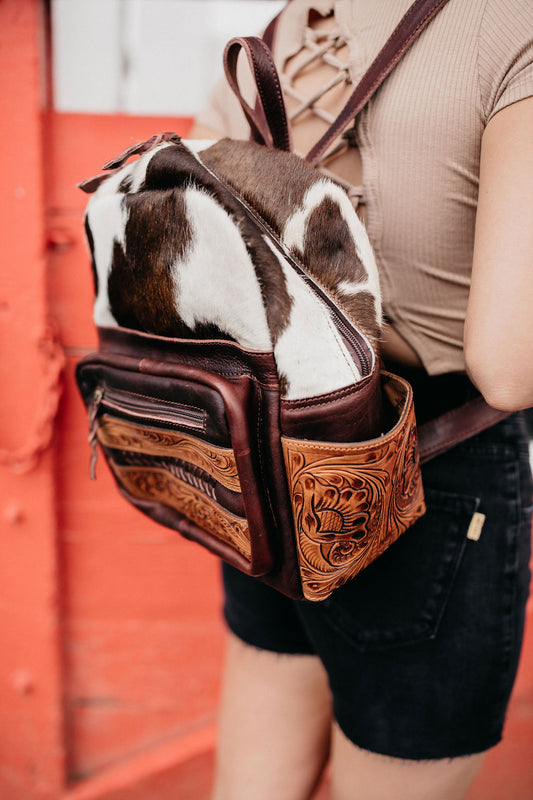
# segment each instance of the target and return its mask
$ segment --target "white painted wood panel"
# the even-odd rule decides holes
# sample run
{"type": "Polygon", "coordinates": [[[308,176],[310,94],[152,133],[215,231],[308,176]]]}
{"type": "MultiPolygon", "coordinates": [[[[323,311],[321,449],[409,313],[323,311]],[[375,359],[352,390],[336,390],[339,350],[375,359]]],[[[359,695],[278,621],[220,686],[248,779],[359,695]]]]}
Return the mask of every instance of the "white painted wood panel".
{"type": "Polygon", "coordinates": [[[205,104],[211,88],[222,72],[221,61],[223,48],[228,39],[235,35],[258,34],[284,5],[283,0],[52,0],[52,28],[54,95],[56,110],[74,112],[195,115],[205,104]]]}

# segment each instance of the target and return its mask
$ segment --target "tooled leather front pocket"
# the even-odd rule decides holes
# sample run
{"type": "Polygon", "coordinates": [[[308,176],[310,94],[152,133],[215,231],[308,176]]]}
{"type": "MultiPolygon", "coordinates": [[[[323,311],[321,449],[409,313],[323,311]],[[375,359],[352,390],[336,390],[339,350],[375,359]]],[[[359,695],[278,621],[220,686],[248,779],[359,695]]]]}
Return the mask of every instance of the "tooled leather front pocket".
{"type": "Polygon", "coordinates": [[[209,382],[176,375],[159,376],[111,365],[95,359],[79,368],[79,382],[88,408],[94,465],[98,442],[121,492],[130,503],[154,520],[201,544],[249,574],[262,575],[271,568],[272,556],[269,540],[264,536],[258,540],[253,531],[266,529],[257,504],[253,505],[258,492],[243,493],[242,474],[250,481],[249,454],[252,448],[242,414],[235,425],[241,438],[236,442],[228,418],[226,396],[209,382]]]}

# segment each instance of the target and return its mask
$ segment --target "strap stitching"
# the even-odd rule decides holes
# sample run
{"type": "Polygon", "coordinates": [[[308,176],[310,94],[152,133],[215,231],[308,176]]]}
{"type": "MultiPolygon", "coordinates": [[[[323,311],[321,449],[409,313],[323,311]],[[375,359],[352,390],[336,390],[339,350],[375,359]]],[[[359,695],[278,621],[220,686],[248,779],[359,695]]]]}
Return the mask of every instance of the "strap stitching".
{"type": "MultiPolygon", "coordinates": [[[[270,50],[260,39],[259,41],[269,64],[273,67],[273,74],[275,94],[281,108],[284,108],[284,102],[278,75],[270,50]]],[[[264,87],[258,78],[260,77],[258,65],[256,61],[255,55],[251,49],[250,49],[258,93],[259,93],[265,114],[267,116],[266,110],[268,103],[264,91],[264,87]]],[[[282,135],[284,147],[279,148],[290,150],[290,140],[286,118],[285,114],[280,131],[277,132],[282,135]]],[[[274,131],[272,131],[274,139],[274,135],[274,131]]]]}

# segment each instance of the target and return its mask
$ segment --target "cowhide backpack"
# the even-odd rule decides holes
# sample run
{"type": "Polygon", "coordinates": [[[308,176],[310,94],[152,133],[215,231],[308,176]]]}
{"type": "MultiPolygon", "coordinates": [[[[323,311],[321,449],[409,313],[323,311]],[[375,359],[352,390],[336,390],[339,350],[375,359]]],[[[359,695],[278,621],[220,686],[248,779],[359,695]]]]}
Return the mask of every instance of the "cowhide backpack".
{"type": "MultiPolygon", "coordinates": [[[[81,185],[92,194],[86,213],[86,231],[92,255],[96,295],[94,311],[100,349],[77,364],[77,381],[89,413],[93,474],[98,442],[123,496],[148,516],[198,542],[243,571],[259,578],[292,597],[321,600],[371,562],[425,511],[411,387],[406,381],[381,369],[378,348],[381,320],[379,282],[370,242],[343,189],[317,172],[311,164],[290,153],[290,138],[277,74],[266,45],[259,39],[237,39],[226,48],[227,76],[236,90],[236,59],[241,47],[245,49],[258,83],[263,112],[243,104],[256,136],[271,147],[248,141],[184,142],[173,134],[162,134],[129,149],[105,166],[111,171],[81,185]]],[[[310,160],[314,163],[367,100],[422,27],[445,2],[417,2],[403,20],[310,160]]],[[[457,439],[457,428],[447,420],[427,438],[424,455],[433,455],[457,439]]],[[[479,429],[489,424],[477,406],[469,412],[479,429]]]]}

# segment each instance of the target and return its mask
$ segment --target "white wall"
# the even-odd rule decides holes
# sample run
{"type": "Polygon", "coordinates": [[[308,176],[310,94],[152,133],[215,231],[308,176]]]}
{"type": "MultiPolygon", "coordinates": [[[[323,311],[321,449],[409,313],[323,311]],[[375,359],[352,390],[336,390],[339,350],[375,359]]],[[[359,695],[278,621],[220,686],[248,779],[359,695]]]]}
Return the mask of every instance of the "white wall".
{"type": "Polygon", "coordinates": [[[55,106],[59,111],[110,113],[115,112],[156,115],[194,115],[205,104],[211,87],[222,72],[221,59],[224,46],[231,36],[257,34],[284,5],[284,0],[52,0],[53,71],[55,106]]]}

